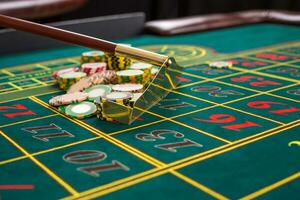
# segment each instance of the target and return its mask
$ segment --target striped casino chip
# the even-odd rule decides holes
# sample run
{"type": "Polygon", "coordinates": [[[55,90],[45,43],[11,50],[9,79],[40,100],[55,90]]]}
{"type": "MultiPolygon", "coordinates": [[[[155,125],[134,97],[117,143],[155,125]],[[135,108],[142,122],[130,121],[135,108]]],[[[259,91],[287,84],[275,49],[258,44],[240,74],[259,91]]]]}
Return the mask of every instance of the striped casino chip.
{"type": "Polygon", "coordinates": [[[85,77],[86,77],[86,73],[82,72],[69,72],[71,73],[66,73],[58,76],[57,81],[60,89],[64,90],[68,90],[70,87],[81,79],[85,77]]]}
{"type": "Polygon", "coordinates": [[[108,101],[113,102],[115,102],[126,106],[127,105],[128,105],[130,100],[133,98],[133,94],[129,92],[112,92],[108,94],[107,94],[100,98],[101,102],[103,103],[108,101]]]}
{"type": "Polygon", "coordinates": [[[85,118],[90,117],[96,114],[97,108],[95,104],[91,102],[85,101],[83,101],[83,102],[71,104],[66,107],[65,110],[65,114],[73,118],[81,119],[85,118]]]}
{"type": "Polygon", "coordinates": [[[144,72],[141,70],[120,70],[122,71],[117,71],[116,73],[118,81],[118,83],[143,83],[143,76],[144,72]]]}
{"type": "Polygon", "coordinates": [[[86,52],[83,52],[81,56],[81,59],[82,63],[87,63],[100,62],[104,62],[106,61],[105,57],[105,53],[101,51],[90,51],[86,52]]]}
{"type": "Polygon", "coordinates": [[[135,63],[134,63],[128,67],[128,69],[137,70],[142,70],[144,72],[143,77],[143,82],[146,83],[150,81],[151,79],[151,75],[152,65],[147,63],[137,62],[135,63]]]}
{"type": "Polygon", "coordinates": [[[91,75],[99,72],[103,72],[107,70],[106,69],[107,64],[104,62],[96,62],[94,63],[85,63],[81,65],[81,71],[85,72],[87,75],[91,75]]]}

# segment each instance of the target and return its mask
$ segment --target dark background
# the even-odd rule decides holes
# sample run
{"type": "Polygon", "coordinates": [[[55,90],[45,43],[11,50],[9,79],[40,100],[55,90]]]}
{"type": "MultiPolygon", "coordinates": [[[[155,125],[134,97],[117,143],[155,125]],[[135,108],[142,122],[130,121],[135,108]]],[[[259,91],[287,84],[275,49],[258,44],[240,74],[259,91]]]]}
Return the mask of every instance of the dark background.
{"type": "Polygon", "coordinates": [[[75,11],[58,16],[42,20],[45,21],[58,21],[71,19],[92,17],[99,16],[140,11],[145,12],[148,20],[162,19],[204,14],[215,13],[221,12],[222,13],[253,9],[272,9],[281,10],[300,11],[300,0],[89,0],[84,6],[75,11]]]}

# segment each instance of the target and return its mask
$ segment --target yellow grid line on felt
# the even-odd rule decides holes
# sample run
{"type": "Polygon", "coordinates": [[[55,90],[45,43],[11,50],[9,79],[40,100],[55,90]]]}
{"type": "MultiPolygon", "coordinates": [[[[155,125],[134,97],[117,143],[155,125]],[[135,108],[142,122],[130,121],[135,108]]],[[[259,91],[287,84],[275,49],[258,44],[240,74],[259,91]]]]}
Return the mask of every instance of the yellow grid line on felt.
{"type": "MultiPolygon", "coordinates": [[[[101,131],[96,129],[88,124],[76,119],[71,119],[67,117],[59,112],[53,109],[49,108],[49,106],[45,105],[45,103],[38,99],[34,97],[29,98],[34,101],[47,108],[48,108],[62,116],[90,131],[95,134],[102,137],[105,140],[119,147],[132,154],[149,163],[155,166],[156,167],[161,167],[166,165],[166,164],[146,154],[139,150],[108,135],[101,131]]],[[[213,191],[211,195],[215,195],[218,194],[218,196],[222,196],[216,192],[213,191]]],[[[207,189],[206,189],[205,192],[212,191],[207,189]]]]}
{"type": "MultiPolygon", "coordinates": [[[[253,96],[257,96],[262,94],[264,93],[259,93],[247,96],[246,96],[243,98],[236,99],[228,102],[222,103],[217,103],[204,99],[180,92],[176,91],[171,91],[174,93],[179,94],[183,96],[185,96],[196,99],[198,100],[207,102],[221,107],[226,107],[223,105],[230,103],[253,97],[253,96]]],[[[241,110],[236,108],[231,107],[226,105],[227,108],[238,111],[244,113],[248,113],[246,114],[251,115],[274,122],[278,124],[282,124],[282,122],[276,121],[275,120],[251,113],[249,113],[246,111],[241,110]]],[[[160,86],[156,86],[162,89],[169,90],[160,86]]],[[[173,116],[173,118],[176,118],[176,116],[173,116]]],[[[277,87],[276,89],[278,89],[277,87]]]]}
{"type": "MultiPolygon", "coordinates": [[[[1,72],[8,75],[12,77],[16,75],[12,73],[5,69],[2,69],[1,72]]],[[[5,78],[6,78],[6,77],[5,76],[5,78]]]]}
{"type": "Polygon", "coordinates": [[[151,161],[151,163],[149,164],[155,163],[160,166],[161,162],[138,150],[112,137],[84,122],[79,120],[70,118],[66,116],[58,111],[54,109],[44,102],[34,97],[30,97],[30,99],[43,106],[49,109],[72,122],[86,129],[99,136],[100,136],[107,141],[125,150],[126,150],[139,158],[139,154],[140,154],[144,156],[140,157],[141,159],[147,161],[151,161]],[[138,154],[136,152],[140,153],[138,154]]]}
{"type": "MultiPolygon", "coordinates": [[[[287,127],[269,134],[265,134],[267,131],[236,141],[231,144],[227,144],[208,151],[197,154],[177,161],[168,164],[167,169],[155,169],[149,170],[140,174],[135,175],[131,177],[127,177],[126,180],[119,180],[106,185],[93,188],[80,193],[80,198],[84,195],[89,195],[89,194],[93,195],[93,193],[97,192],[97,195],[94,195],[94,197],[104,195],[111,192],[125,188],[138,183],[163,174],[167,173],[171,169],[178,169],[194,163],[199,162],[198,157],[209,153],[213,152],[214,155],[206,155],[205,157],[201,157],[201,161],[205,160],[212,157],[237,148],[238,147],[243,146],[250,143],[270,136],[281,132],[282,131],[287,130],[294,127],[298,125],[300,120],[298,120],[298,124],[289,126],[295,122],[284,125],[278,127],[287,127]],[[125,183],[119,184],[120,181],[125,181],[125,183]],[[117,188],[112,188],[114,187],[110,185],[116,185],[117,188]],[[139,180],[137,176],[142,176],[139,180]],[[251,138],[255,138],[252,141],[251,138]],[[219,151],[217,150],[222,149],[219,151]],[[109,189],[109,191],[106,190],[109,189]]],[[[77,199],[75,198],[71,196],[64,199],[77,199]]],[[[88,197],[90,196],[85,196],[88,197]]]]}
{"type": "Polygon", "coordinates": [[[40,168],[44,171],[53,179],[70,193],[70,194],[77,195],[78,193],[74,188],[57,175],[51,170],[47,167],[41,162],[35,158],[29,153],[21,146],[8,136],[4,133],[5,132],[0,131],[0,135],[1,135],[6,139],[18,149],[23,153],[28,156],[29,159],[33,162],[40,168]]]}
{"type": "MultiPolygon", "coordinates": [[[[44,61],[46,62],[41,62],[29,64],[17,66],[8,68],[9,69],[20,68],[34,65],[34,64],[39,66],[43,66],[43,64],[52,63],[59,63],[61,61],[68,60],[66,61],[76,62],[77,64],[81,62],[79,62],[75,59],[79,57],[68,57],[70,58],[65,58],[59,59],[52,61],[54,60],[44,61]]],[[[281,48],[291,43],[286,43],[288,44],[276,45],[275,44],[275,48],[281,48]]],[[[227,54],[228,58],[234,57],[236,57],[231,54],[227,54]]],[[[267,50],[268,48],[267,48],[263,48],[258,50],[260,51],[267,50]]],[[[273,45],[269,47],[270,50],[274,48],[273,45]]],[[[256,50],[250,50],[250,52],[256,52],[256,50]]],[[[18,75],[26,74],[27,72],[19,74],[18,75]]],[[[244,55],[248,55],[250,53],[248,52],[244,55]]],[[[37,73],[35,72],[29,72],[29,73],[37,73]]],[[[277,63],[278,66],[281,63],[277,63]]],[[[285,63],[292,62],[290,61],[289,61],[285,63]]],[[[243,55],[243,51],[242,54],[238,54],[241,55],[243,55]]],[[[17,92],[15,91],[10,91],[13,92],[17,92]]],[[[42,71],[44,70],[40,70],[38,71],[42,71]]],[[[297,44],[298,43],[294,44],[297,45],[297,44]]],[[[6,69],[5,67],[4,70],[6,69]]],[[[204,78],[206,77],[201,77],[204,78]]],[[[237,53],[239,53],[238,51],[237,53]]]]}
{"type": "MultiPolygon", "coordinates": [[[[0,101],[1,105],[3,103],[5,103],[9,102],[23,99],[26,99],[31,96],[27,96],[25,97],[21,97],[17,98],[4,101],[0,101]]],[[[59,90],[55,91],[52,91],[40,94],[34,95],[35,96],[40,96],[50,94],[59,92],[59,90]]],[[[43,87],[45,86],[40,86],[43,87]]]]}
{"type": "MultiPolygon", "coordinates": [[[[221,84],[228,85],[234,87],[239,88],[250,91],[255,92],[261,94],[265,94],[276,97],[283,99],[286,99],[291,101],[300,102],[299,100],[293,99],[287,97],[274,94],[270,93],[271,91],[272,93],[273,89],[271,90],[265,91],[261,91],[253,89],[248,88],[246,87],[233,84],[228,83],[221,81],[217,80],[213,80],[213,82],[216,82],[221,84]]],[[[296,83],[292,83],[294,84],[288,84],[290,85],[283,86],[279,88],[274,88],[276,89],[275,91],[284,89],[290,87],[292,87],[300,84],[296,83]]]]}
{"type": "Polygon", "coordinates": [[[223,142],[226,143],[232,143],[232,142],[220,137],[214,135],[205,131],[201,130],[191,126],[177,121],[169,118],[167,117],[165,117],[156,113],[151,112],[147,110],[142,110],[144,109],[136,108],[142,111],[150,114],[167,120],[180,125],[186,127],[195,131],[203,134],[218,140],[223,142]]]}
{"type": "MultiPolygon", "coordinates": [[[[252,135],[251,137],[245,138],[243,140],[246,140],[246,139],[253,137],[252,135]]],[[[210,150],[211,151],[220,148],[220,147],[210,150]]],[[[270,131],[270,130],[265,131],[265,132],[270,131]]],[[[263,134],[264,132],[261,133],[259,134],[263,134]]],[[[203,153],[207,153],[207,152],[203,152],[203,153]]],[[[277,127],[273,129],[276,129],[277,127]]],[[[272,130],[272,129],[271,129],[272,130]]],[[[222,147],[222,146],[221,146],[222,147]]]]}
{"type": "MultiPolygon", "coordinates": [[[[299,45],[299,42],[288,42],[286,43],[279,44],[267,46],[255,49],[252,49],[244,51],[237,52],[225,55],[224,54],[224,59],[226,59],[225,56],[228,57],[227,59],[236,57],[236,55],[241,55],[239,56],[248,55],[259,52],[268,51],[281,48],[295,46],[299,45]]],[[[77,59],[81,57],[78,56],[72,56],[74,57],[60,58],[61,59],[50,60],[39,62],[29,63],[31,64],[20,65],[2,68],[2,70],[7,70],[7,69],[11,70],[16,69],[23,69],[29,66],[36,65],[42,65],[51,63],[52,64],[58,63],[62,61],[70,61],[74,62],[74,60],[77,64],[80,63],[77,59]]]]}
{"type": "Polygon", "coordinates": [[[8,127],[9,126],[13,126],[15,125],[24,123],[33,121],[41,119],[49,118],[50,117],[56,116],[59,114],[50,114],[50,115],[38,117],[37,118],[33,118],[25,120],[20,121],[7,124],[3,125],[0,125],[0,128],[8,127]]]}
{"type": "Polygon", "coordinates": [[[243,197],[239,200],[246,200],[253,199],[266,193],[271,191],[288,183],[295,180],[300,178],[300,172],[297,172],[283,179],[272,184],[262,188],[258,190],[257,191],[243,197]]]}
{"type": "Polygon", "coordinates": [[[47,86],[48,86],[47,83],[40,81],[39,80],[35,78],[32,78],[30,79],[42,85],[47,86]]]}
{"type": "MultiPolygon", "coordinates": [[[[54,83],[50,84],[46,85],[48,86],[41,85],[34,87],[26,88],[22,89],[22,88],[19,90],[12,91],[1,93],[0,92],[1,96],[2,94],[6,94],[18,92],[22,91],[23,92],[25,90],[30,90],[43,87],[48,87],[54,85],[54,83]]],[[[16,100],[14,99],[12,100],[10,101],[12,101],[16,100]]],[[[59,90],[55,91],[58,92],[58,91],[59,90]]],[[[41,95],[43,95],[42,93],[41,95]]],[[[0,103],[2,103],[1,101],[0,103]]]]}
{"type": "MultiPolygon", "coordinates": [[[[293,56],[300,57],[300,55],[298,54],[297,54],[290,52],[284,51],[280,51],[276,50],[278,51],[272,51],[272,53],[276,53],[288,56],[293,56]]],[[[300,47],[299,48],[300,50],[300,47]]]]}
{"type": "MultiPolygon", "coordinates": [[[[8,82],[6,83],[17,89],[18,91],[23,90],[23,88],[16,85],[11,82],[8,82]]],[[[3,93],[7,93],[9,92],[5,92],[3,93]]],[[[3,94],[2,92],[1,94],[3,94]]],[[[12,92],[13,92],[13,91],[12,90],[12,92]]]]}

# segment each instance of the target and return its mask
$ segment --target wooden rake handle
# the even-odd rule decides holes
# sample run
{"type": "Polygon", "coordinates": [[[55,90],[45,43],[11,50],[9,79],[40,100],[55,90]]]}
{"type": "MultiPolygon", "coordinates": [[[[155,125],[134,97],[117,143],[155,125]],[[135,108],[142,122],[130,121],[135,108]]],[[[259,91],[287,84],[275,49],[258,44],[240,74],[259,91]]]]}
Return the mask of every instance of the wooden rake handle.
{"type": "Polygon", "coordinates": [[[0,25],[18,30],[24,31],[43,36],[66,42],[99,50],[113,54],[119,54],[137,59],[143,61],[158,65],[161,65],[167,61],[169,57],[162,55],[158,54],[144,50],[124,45],[122,45],[111,42],[93,37],[73,32],[53,27],[24,20],[16,18],[3,15],[0,14],[0,25]]]}

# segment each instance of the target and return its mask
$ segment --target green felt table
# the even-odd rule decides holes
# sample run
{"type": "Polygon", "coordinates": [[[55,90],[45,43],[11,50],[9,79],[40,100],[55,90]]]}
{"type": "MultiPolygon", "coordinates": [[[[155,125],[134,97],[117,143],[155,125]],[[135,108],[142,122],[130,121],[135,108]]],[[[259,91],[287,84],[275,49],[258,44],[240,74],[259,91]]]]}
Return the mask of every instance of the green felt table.
{"type": "Polygon", "coordinates": [[[53,70],[80,65],[79,55],[88,49],[80,47],[72,47],[30,52],[0,57],[0,199],[92,199],[238,199],[299,199],[300,175],[300,105],[300,27],[264,23],[226,28],[218,30],[174,36],[165,36],[143,35],[120,41],[161,53],[174,56],[183,68],[179,86],[163,100],[145,113],[131,125],[120,124],[101,121],[95,117],[80,120],[68,118],[46,103],[51,97],[61,93],[51,77],[53,70]],[[215,60],[229,60],[234,63],[231,69],[209,69],[207,62],[215,60]]]}

